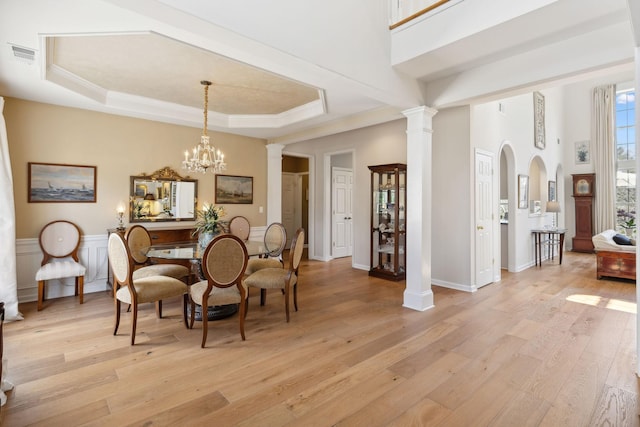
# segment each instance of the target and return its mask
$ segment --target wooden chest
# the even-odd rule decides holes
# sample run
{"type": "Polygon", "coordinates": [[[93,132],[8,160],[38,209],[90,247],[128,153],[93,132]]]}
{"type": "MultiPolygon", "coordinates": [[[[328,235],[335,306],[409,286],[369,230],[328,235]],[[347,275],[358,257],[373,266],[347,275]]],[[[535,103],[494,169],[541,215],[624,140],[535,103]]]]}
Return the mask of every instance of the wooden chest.
{"type": "Polygon", "coordinates": [[[627,279],[636,280],[636,258],[635,253],[611,251],[605,251],[599,250],[597,253],[597,278],[600,279],[604,276],[609,277],[623,278],[627,279]]]}

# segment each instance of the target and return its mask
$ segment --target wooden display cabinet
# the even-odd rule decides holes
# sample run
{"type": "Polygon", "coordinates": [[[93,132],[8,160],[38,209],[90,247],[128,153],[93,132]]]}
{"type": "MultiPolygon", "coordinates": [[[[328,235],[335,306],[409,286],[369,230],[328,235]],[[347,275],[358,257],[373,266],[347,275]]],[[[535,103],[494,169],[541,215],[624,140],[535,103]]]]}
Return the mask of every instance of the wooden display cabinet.
{"type": "Polygon", "coordinates": [[[406,206],[406,164],[387,164],[383,165],[369,166],[371,173],[371,184],[372,194],[370,267],[369,275],[391,280],[403,280],[405,276],[406,256],[405,252],[406,240],[406,222],[405,218],[406,206]]]}

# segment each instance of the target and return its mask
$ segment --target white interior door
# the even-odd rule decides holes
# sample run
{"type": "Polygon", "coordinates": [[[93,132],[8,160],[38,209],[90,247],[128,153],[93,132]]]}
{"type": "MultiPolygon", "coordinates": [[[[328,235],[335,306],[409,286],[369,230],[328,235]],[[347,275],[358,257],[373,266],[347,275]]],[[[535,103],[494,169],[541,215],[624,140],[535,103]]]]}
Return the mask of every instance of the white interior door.
{"type": "Polygon", "coordinates": [[[353,172],[348,169],[334,167],[332,170],[332,258],[352,256],[352,200],[353,172]]]}
{"type": "Polygon", "coordinates": [[[296,227],[296,187],[297,179],[296,174],[286,172],[282,174],[282,224],[284,225],[287,235],[287,241],[286,248],[290,248],[291,238],[295,235],[296,227]]]}
{"type": "Polygon", "coordinates": [[[492,227],[493,223],[492,192],[493,158],[491,154],[476,151],[475,156],[475,243],[476,287],[481,287],[493,281],[493,236],[492,227]]]}

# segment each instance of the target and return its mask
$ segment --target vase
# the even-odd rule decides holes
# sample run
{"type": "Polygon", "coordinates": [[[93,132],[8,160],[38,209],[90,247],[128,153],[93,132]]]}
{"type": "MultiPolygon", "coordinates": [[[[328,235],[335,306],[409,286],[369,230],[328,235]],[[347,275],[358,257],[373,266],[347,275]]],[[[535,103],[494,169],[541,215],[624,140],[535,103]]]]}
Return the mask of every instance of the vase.
{"type": "Polygon", "coordinates": [[[218,233],[216,232],[200,232],[198,238],[198,242],[201,248],[205,249],[211,241],[215,238],[218,233]]]}
{"type": "Polygon", "coordinates": [[[633,233],[634,229],[630,228],[625,228],[624,230],[627,237],[633,237],[633,233]]]}

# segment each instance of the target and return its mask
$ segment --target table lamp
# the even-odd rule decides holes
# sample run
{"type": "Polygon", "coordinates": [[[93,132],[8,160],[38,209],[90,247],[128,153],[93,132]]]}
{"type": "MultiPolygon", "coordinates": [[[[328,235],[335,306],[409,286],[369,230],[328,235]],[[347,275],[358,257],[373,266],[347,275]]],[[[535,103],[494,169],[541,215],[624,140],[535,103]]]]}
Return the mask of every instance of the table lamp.
{"type": "Polygon", "coordinates": [[[561,211],[559,202],[555,201],[548,201],[546,205],[546,212],[550,212],[555,214],[552,218],[552,226],[554,229],[557,228],[558,222],[558,213],[561,211]]]}

